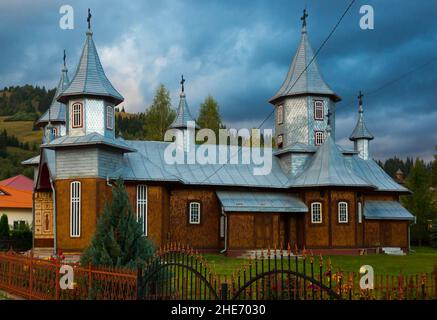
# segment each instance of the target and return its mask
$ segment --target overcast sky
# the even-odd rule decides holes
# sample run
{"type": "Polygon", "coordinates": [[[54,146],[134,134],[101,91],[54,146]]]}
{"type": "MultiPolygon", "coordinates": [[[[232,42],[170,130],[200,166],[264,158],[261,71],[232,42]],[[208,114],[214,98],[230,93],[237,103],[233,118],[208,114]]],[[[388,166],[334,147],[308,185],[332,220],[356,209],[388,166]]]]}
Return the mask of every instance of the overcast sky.
{"type": "MultiPolygon", "coordinates": [[[[219,103],[224,122],[229,127],[257,127],[268,115],[273,107],[266,102],[282,84],[300,38],[302,8],[306,6],[309,13],[308,24],[309,39],[315,51],[320,46],[351,0],[300,1],[290,0],[212,0],[64,1],[0,0],[0,87],[13,85],[34,84],[51,88],[57,84],[62,64],[62,50],[66,49],[70,77],[74,73],[85,38],[87,7],[91,7],[94,39],[107,76],[125,98],[124,107],[129,112],[144,111],[151,103],[156,86],[161,82],[171,91],[173,105],[177,106],[180,76],[185,75],[187,98],[193,115],[197,116],[200,103],[210,93],[219,103]],[[74,30],[62,30],[59,26],[60,6],[69,3],[74,9],[74,30]]],[[[357,112],[356,97],[359,90],[372,94],[364,97],[367,126],[376,137],[371,146],[374,157],[380,159],[395,156],[418,156],[430,161],[437,142],[437,1],[357,0],[334,34],[319,54],[318,61],[325,80],[343,100],[337,106],[337,141],[343,145],[349,145],[347,138],[355,125],[357,112]],[[375,17],[375,30],[363,30],[359,28],[360,7],[366,4],[373,5],[375,17]]],[[[270,118],[265,127],[273,126],[270,118]]]]}

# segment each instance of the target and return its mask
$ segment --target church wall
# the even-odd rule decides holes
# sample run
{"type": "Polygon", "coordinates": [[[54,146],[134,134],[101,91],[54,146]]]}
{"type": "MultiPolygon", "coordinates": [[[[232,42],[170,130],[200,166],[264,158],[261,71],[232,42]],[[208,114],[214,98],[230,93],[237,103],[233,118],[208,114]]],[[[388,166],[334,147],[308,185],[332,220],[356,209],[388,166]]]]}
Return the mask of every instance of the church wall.
{"type": "Polygon", "coordinates": [[[331,221],[332,247],[355,247],[357,244],[357,213],[355,197],[355,192],[341,191],[333,191],[331,194],[331,221]],[[348,205],[348,223],[344,224],[338,222],[338,203],[345,201],[348,205]]]}
{"type": "Polygon", "coordinates": [[[215,249],[219,248],[219,229],[221,210],[215,191],[211,190],[187,189],[175,189],[170,192],[169,234],[170,241],[189,245],[195,248],[204,249],[215,249]],[[201,213],[200,224],[189,224],[189,203],[193,201],[200,202],[201,206],[201,213]]]}
{"type": "Polygon", "coordinates": [[[331,121],[331,136],[335,138],[335,104],[332,100],[327,97],[317,96],[307,96],[308,110],[308,145],[314,145],[315,138],[314,133],[316,131],[325,131],[327,124],[327,116],[329,110],[332,114],[331,121]],[[323,101],[324,107],[324,114],[325,116],[323,121],[315,120],[314,109],[314,102],[318,100],[323,101]]]}
{"type": "Polygon", "coordinates": [[[288,97],[281,103],[277,105],[284,105],[284,122],[280,125],[276,124],[276,135],[283,134],[284,136],[284,148],[296,142],[307,143],[308,137],[308,119],[307,102],[307,98],[303,97],[288,97]]]}
{"type": "Polygon", "coordinates": [[[400,221],[378,220],[365,220],[365,245],[368,247],[395,247],[408,248],[408,229],[409,221],[400,221]]]}
{"type": "Polygon", "coordinates": [[[328,192],[324,192],[322,195],[320,191],[306,191],[304,197],[306,205],[308,206],[309,210],[311,210],[311,202],[318,202],[322,203],[322,223],[318,224],[311,224],[311,213],[310,211],[304,215],[304,245],[308,248],[315,247],[313,248],[323,247],[327,247],[329,244],[329,226],[330,222],[329,205],[329,197],[328,192]]]}
{"type": "Polygon", "coordinates": [[[35,191],[34,194],[34,213],[35,217],[34,226],[34,243],[35,247],[53,247],[54,232],[53,223],[54,223],[53,214],[53,195],[51,191],[35,191]]]}
{"type": "Polygon", "coordinates": [[[83,148],[79,150],[75,148],[65,149],[56,151],[56,175],[57,179],[68,179],[72,177],[98,177],[98,149],[94,147],[92,148],[83,148]]]}

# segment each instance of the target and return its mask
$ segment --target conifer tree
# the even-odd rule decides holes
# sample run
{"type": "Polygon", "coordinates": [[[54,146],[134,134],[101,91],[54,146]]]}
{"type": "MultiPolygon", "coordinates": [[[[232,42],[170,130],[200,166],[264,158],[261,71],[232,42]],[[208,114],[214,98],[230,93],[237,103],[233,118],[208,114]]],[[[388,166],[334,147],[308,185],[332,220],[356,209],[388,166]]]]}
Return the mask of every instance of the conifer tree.
{"type": "Polygon", "coordinates": [[[94,266],[104,266],[117,267],[138,268],[142,266],[147,259],[153,255],[154,249],[152,242],[143,236],[141,224],[137,222],[131,206],[128,197],[123,181],[120,178],[114,185],[112,189],[112,201],[106,204],[103,212],[98,221],[96,231],[90,246],[87,248],[81,258],[81,264],[86,265],[89,263],[94,266]]]}
{"type": "Polygon", "coordinates": [[[9,227],[8,216],[4,214],[3,214],[0,219],[0,239],[6,240],[4,239],[9,239],[9,236],[10,232],[9,227]]]}
{"type": "Polygon", "coordinates": [[[432,182],[431,183],[432,187],[437,188],[437,145],[436,147],[436,154],[434,156],[434,161],[432,163],[432,179],[431,177],[432,182]]]}
{"type": "Polygon", "coordinates": [[[437,249],[437,218],[433,221],[432,226],[430,233],[430,242],[431,246],[437,249]]]}
{"type": "Polygon", "coordinates": [[[144,131],[146,132],[146,140],[163,141],[165,133],[175,118],[176,114],[171,108],[171,103],[170,94],[168,90],[161,84],[156,91],[153,103],[146,112],[145,117],[144,131]]]}
{"type": "Polygon", "coordinates": [[[212,130],[218,135],[218,130],[222,127],[221,118],[219,112],[219,108],[218,104],[213,97],[210,95],[205,98],[204,102],[201,104],[200,109],[199,116],[197,120],[197,124],[202,128],[207,128],[212,130]]]}

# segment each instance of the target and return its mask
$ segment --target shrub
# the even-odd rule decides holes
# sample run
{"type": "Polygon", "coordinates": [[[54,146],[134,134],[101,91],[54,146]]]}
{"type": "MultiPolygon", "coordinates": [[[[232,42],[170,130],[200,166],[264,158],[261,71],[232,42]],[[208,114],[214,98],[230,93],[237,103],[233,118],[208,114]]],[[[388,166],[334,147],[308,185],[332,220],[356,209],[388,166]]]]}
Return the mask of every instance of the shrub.
{"type": "Polygon", "coordinates": [[[7,215],[3,214],[0,219],[0,240],[8,240],[10,235],[9,224],[7,215]]]}

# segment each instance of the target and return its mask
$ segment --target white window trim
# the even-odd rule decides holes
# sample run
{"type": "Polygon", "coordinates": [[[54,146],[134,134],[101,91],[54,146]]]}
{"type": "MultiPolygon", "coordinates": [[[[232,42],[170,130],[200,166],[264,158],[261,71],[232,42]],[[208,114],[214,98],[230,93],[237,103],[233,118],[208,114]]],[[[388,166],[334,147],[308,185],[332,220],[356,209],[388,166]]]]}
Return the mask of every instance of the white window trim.
{"type": "Polygon", "coordinates": [[[277,123],[278,125],[283,124],[284,120],[284,107],[283,105],[279,105],[277,111],[277,123]]]}
{"type": "Polygon", "coordinates": [[[78,181],[74,181],[70,183],[70,237],[75,238],[79,238],[81,235],[81,183],[78,181]]]}
{"type": "Polygon", "coordinates": [[[324,104],[322,100],[315,100],[314,103],[314,119],[318,121],[323,121],[324,119],[324,104]],[[318,107],[321,107],[321,111],[322,115],[321,117],[317,117],[317,112],[316,112],[318,107]]]}
{"type": "Polygon", "coordinates": [[[76,102],[72,104],[72,113],[71,111],[72,116],[71,120],[72,124],[71,123],[72,128],[82,128],[83,126],[83,104],[80,102],[76,102]],[[79,112],[77,113],[78,117],[79,124],[75,124],[75,106],[79,106],[79,112]]]}
{"type": "Polygon", "coordinates": [[[106,109],[106,128],[109,130],[113,130],[114,126],[114,107],[110,106],[107,106],[106,109]],[[111,114],[111,118],[109,116],[110,112],[111,114]],[[109,119],[111,119],[112,120],[110,122],[109,119]]]}
{"type": "Polygon", "coordinates": [[[189,205],[189,223],[192,224],[200,224],[201,218],[201,207],[199,202],[190,202],[189,205]],[[193,205],[197,205],[198,211],[198,217],[197,221],[194,221],[192,218],[192,213],[193,205]]]}
{"type": "Polygon", "coordinates": [[[136,200],[136,210],[137,222],[142,222],[142,229],[143,235],[147,237],[148,235],[148,206],[147,202],[148,198],[148,190],[147,185],[137,185],[136,200]],[[139,220],[142,219],[142,221],[139,220]]]}
{"type": "Polygon", "coordinates": [[[321,202],[315,202],[311,203],[311,223],[316,224],[321,224],[323,221],[323,212],[322,207],[323,207],[321,202]],[[320,221],[315,221],[314,217],[315,211],[315,206],[318,205],[320,206],[320,221]]]}
{"type": "Polygon", "coordinates": [[[349,214],[348,203],[346,202],[342,201],[338,203],[338,223],[343,224],[347,224],[349,221],[348,216],[349,218],[349,214]],[[342,207],[344,204],[345,212],[345,220],[342,219],[342,207]]]}
{"type": "Polygon", "coordinates": [[[324,135],[323,131],[315,131],[314,138],[314,144],[317,146],[319,146],[323,144],[324,140],[324,135]],[[318,136],[322,137],[320,139],[320,143],[319,140],[318,136]]]}
{"type": "Polygon", "coordinates": [[[358,203],[358,223],[361,224],[362,222],[363,214],[362,207],[362,203],[360,200],[358,203]]]}

